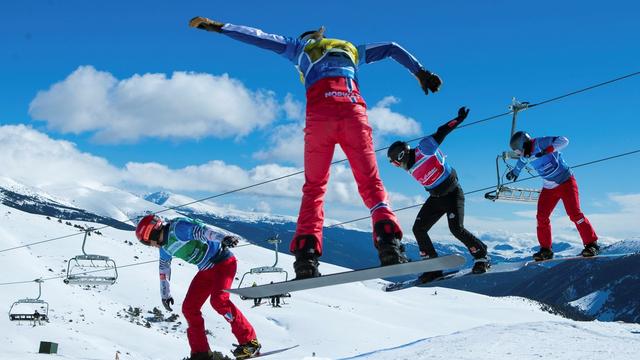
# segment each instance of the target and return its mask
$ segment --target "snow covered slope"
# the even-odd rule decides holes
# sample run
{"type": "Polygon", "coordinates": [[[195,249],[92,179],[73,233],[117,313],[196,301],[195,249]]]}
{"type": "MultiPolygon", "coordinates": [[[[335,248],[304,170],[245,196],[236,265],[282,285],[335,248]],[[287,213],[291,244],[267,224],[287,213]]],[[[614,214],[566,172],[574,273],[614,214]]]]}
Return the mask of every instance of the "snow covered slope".
{"type": "MultiPolygon", "coordinates": [[[[382,281],[378,280],[294,293],[279,309],[267,305],[251,308],[252,303],[233,298],[253,324],[266,350],[300,343],[296,349],[269,358],[274,359],[314,359],[362,358],[367,359],[414,359],[427,358],[486,359],[505,358],[532,359],[544,355],[559,359],[591,358],[596,359],[628,359],[640,349],[640,325],[632,324],[571,321],[540,310],[538,304],[519,298],[494,298],[461,291],[441,288],[419,288],[393,293],[381,292],[382,281]],[[546,342],[543,351],[537,347],[546,342]]],[[[50,303],[50,323],[42,326],[19,325],[9,321],[7,316],[0,318],[0,359],[114,359],[116,351],[121,351],[120,360],[179,359],[188,353],[184,321],[181,315],[174,322],[156,321],[150,311],[160,305],[157,278],[156,251],[136,243],[132,232],[110,228],[102,230],[103,236],[92,236],[87,244],[87,251],[112,256],[120,267],[118,282],[110,288],[84,288],[65,285],[60,278],[44,281],[42,298],[50,303]],[[39,341],[59,342],[59,356],[37,355],[39,341]]],[[[79,252],[82,236],[75,236],[61,240],[0,253],[0,267],[4,283],[61,276],[66,268],[65,260],[79,252]]],[[[41,215],[29,214],[0,204],[0,250],[39,240],[72,234],[78,229],[41,215]]],[[[227,354],[233,340],[227,323],[208,306],[203,310],[213,349],[227,354]]],[[[251,268],[273,264],[273,252],[248,244],[234,250],[239,259],[238,277],[251,268]]],[[[175,261],[172,282],[177,310],[196,268],[175,261]]],[[[8,308],[15,299],[38,295],[36,283],[0,285],[0,303],[8,308]]],[[[280,254],[280,265],[291,270],[293,258],[280,254]]],[[[326,273],[344,270],[329,263],[321,266],[326,273]]],[[[96,225],[73,221],[73,225],[96,225]]],[[[263,277],[258,282],[271,280],[263,277]]]]}

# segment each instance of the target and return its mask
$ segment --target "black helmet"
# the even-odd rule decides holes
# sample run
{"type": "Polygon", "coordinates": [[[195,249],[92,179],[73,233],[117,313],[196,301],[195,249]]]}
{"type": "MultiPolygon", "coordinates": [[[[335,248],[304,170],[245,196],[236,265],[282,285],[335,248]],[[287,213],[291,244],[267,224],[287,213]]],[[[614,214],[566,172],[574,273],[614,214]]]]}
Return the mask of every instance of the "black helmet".
{"type": "Polygon", "coordinates": [[[527,132],[521,131],[517,131],[519,132],[514,133],[511,138],[510,141],[510,145],[511,149],[515,151],[519,151],[523,155],[525,151],[525,145],[529,142],[531,141],[531,137],[527,132]]]}
{"type": "Polygon", "coordinates": [[[395,165],[406,169],[408,168],[407,163],[408,165],[409,155],[411,149],[408,143],[403,141],[396,141],[388,148],[387,155],[390,162],[395,165]]]}

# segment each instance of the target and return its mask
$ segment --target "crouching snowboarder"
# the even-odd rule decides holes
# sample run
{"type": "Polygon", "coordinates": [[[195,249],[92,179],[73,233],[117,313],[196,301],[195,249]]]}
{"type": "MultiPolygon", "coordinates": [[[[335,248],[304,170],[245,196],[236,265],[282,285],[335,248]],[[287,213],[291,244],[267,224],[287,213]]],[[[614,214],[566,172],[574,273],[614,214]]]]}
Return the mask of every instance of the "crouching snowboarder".
{"type": "Polygon", "coordinates": [[[187,335],[192,354],[184,360],[210,360],[214,359],[207,340],[201,309],[208,297],[212,307],[230,323],[231,329],[239,344],[233,352],[236,359],[245,359],[253,357],[258,354],[261,347],[253,327],[236,306],[230,301],[228,293],[222,290],[229,289],[236,273],[237,265],[236,259],[229,249],[238,243],[237,237],[224,234],[196,220],[185,218],[177,218],[166,221],[155,215],[147,215],[141,219],[136,229],[136,235],[139,241],[146,245],[160,248],[160,263],[159,268],[162,303],[167,310],[171,311],[174,300],[170,292],[171,261],[174,256],[197,266],[199,270],[192,280],[182,305],[182,311],[188,324],[187,335]]]}
{"type": "Polygon", "coordinates": [[[550,216],[558,202],[562,200],[567,214],[578,230],[584,246],[581,256],[588,257],[598,255],[599,247],[597,243],[598,238],[589,220],[585,217],[580,208],[578,186],[575,178],[569,167],[565,162],[559,150],[563,149],[569,142],[566,137],[552,136],[533,138],[527,133],[523,131],[515,132],[510,141],[510,146],[520,157],[514,169],[506,174],[507,180],[516,180],[522,170],[529,161],[532,166],[543,179],[543,188],[540,194],[537,205],[537,235],[540,246],[540,250],[532,255],[535,261],[541,261],[553,258],[550,216]]]}
{"type": "MultiPolygon", "coordinates": [[[[446,213],[449,227],[453,235],[465,245],[475,260],[472,272],[476,274],[486,272],[490,265],[486,245],[470,232],[464,228],[464,207],[465,199],[463,190],[459,184],[456,172],[445,159],[444,154],[439,148],[446,136],[465,120],[470,111],[464,107],[459,109],[457,117],[439,127],[435,133],[422,139],[413,150],[406,141],[395,141],[389,148],[387,154],[389,161],[394,165],[407,171],[431,194],[418,213],[412,229],[418,244],[421,256],[425,258],[433,258],[438,256],[427,231],[446,213]]],[[[428,282],[443,276],[442,271],[435,271],[423,273],[419,279],[423,282],[428,282]]]]}

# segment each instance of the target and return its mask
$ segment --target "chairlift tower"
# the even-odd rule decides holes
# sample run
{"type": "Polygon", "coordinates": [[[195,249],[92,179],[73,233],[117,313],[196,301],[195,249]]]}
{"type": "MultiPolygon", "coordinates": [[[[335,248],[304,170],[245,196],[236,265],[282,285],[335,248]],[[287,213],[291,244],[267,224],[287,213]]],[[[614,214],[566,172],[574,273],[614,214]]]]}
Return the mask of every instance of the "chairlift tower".
{"type": "Polygon", "coordinates": [[[271,266],[264,266],[260,267],[252,268],[247,272],[244,273],[239,283],[238,288],[241,288],[244,280],[246,276],[250,274],[255,275],[255,274],[276,273],[283,273],[285,276],[284,282],[288,280],[288,272],[282,268],[277,266],[278,262],[278,246],[282,240],[276,234],[274,236],[266,240],[269,243],[274,245],[275,255],[275,263],[271,266]]]}

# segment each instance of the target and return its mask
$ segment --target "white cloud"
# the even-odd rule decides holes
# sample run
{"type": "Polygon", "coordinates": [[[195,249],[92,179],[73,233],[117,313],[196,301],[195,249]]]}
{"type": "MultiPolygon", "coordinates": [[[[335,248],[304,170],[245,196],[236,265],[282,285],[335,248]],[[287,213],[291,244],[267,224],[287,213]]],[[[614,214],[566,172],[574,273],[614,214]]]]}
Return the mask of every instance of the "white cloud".
{"type": "Polygon", "coordinates": [[[300,166],[302,166],[304,161],[304,122],[296,122],[275,127],[272,132],[269,142],[269,148],[257,152],[253,154],[253,158],[260,160],[282,161],[300,166]]]}
{"type": "Polygon", "coordinates": [[[417,135],[421,135],[422,131],[419,123],[414,119],[392,111],[390,106],[399,102],[399,99],[392,96],[387,96],[381,100],[372,108],[368,110],[369,120],[375,134],[379,136],[386,135],[398,135],[402,136],[417,135]]]}
{"type": "Polygon", "coordinates": [[[304,120],[305,114],[305,106],[302,102],[295,100],[292,94],[288,93],[285,97],[284,103],[283,103],[282,107],[285,112],[286,116],[290,119],[299,121],[304,120]]]}
{"type": "Polygon", "coordinates": [[[109,73],[97,70],[91,66],[81,66],[64,80],[53,85],[47,90],[39,92],[31,102],[29,112],[34,119],[45,121],[51,129],[66,133],[92,132],[97,141],[108,143],[132,142],[142,138],[153,137],[175,139],[198,139],[206,137],[216,137],[220,138],[244,136],[255,130],[271,123],[276,117],[279,107],[273,93],[260,91],[252,92],[241,83],[225,74],[221,76],[175,71],[169,79],[165,74],[154,74],[134,75],[130,78],[119,80],[109,73]]]}
{"type": "Polygon", "coordinates": [[[0,160],[3,175],[32,186],[41,187],[51,184],[61,183],[70,184],[115,183],[121,178],[121,172],[104,159],[78,150],[72,142],[51,139],[47,135],[23,125],[8,126],[0,126],[0,160]]]}
{"type": "Polygon", "coordinates": [[[263,201],[258,201],[258,202],[256,205],[255,211],[258,212],[267,213],[271,213],[271,207],[267,202],[263,201]]]}
{"type": "MultiPolygon", "coordinates": [[[[289,118],[298,121],[275,127],[271,132],[268,148],[254,153],[253,157],[259,160],[283,161],[299,166],[303,166],[304,140],[304,105],[288,94],[282,107],[289,118]]],[[[422,134],[420,124],[413,119],[390,110],[390,106],[399,102],[397,98],[390,95],[381,100],[372,108],[368,110],[369,123],[373,129],[374,143],[377,144],[384,135],[395,135],[406,136],[422,134]]],[[[340,147],[336,146],[333,160],[344,159],[346,156],[340,147]]]]}
{"type": "Polygon", "coordinates": [[[610,212],[606,213],[599,213],[585,214],[593,225],[596,232],[599,236],[605,235],[609,237],[624,238],[628,238],[630,234],[637,237],[640,233],[636,226],[640,217],[640,194],[609,194],[608,197],[614,204],[610,208],[610,212]]]}
{"type": "MultiPolygon", "coordinates": [[[[165,164],[129,162],[122,169],[112,165],[106,160],[78,150],[75,144],[65,141],[52,139],[45,134],[23,125],[12,126],[0,126],[0,142],[2,149],[0,153],[0,161],[3,165],[2,175],[34,187],[48,187],[79,184],[106,185],[146,191],[168,190],[176,192],[206,192],[215,193],[228,191],[283,177],[279,180],[245,190],[241,193],[298,200],[301,196],[301,190],[304,180],[301,167],[286,167],[271,163],[259,165],[251,169],[246,169],[216,160],[203,164],[187,166],[182,168],[171,168],[165,164]],[[298,173],[294,176],[286,176],[298,173]]],[[[350,169],[339,165],[332,168],[332,177],[326,199],[344,204],[361,203],[350,169]]],[[[299,202],[295,201],[295,207],[299,206],[299,202]]]]}

